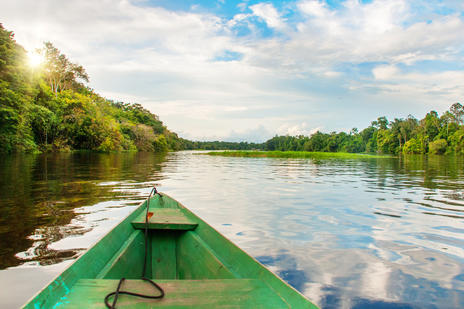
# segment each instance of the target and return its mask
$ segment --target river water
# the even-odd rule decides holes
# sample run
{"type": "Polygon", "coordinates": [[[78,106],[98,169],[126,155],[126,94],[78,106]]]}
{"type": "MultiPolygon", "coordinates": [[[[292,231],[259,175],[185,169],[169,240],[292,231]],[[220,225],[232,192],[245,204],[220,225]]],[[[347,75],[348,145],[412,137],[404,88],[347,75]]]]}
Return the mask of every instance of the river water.
{"type": "Polygon", "coordinates": [[[0,308],[16,308],[25,302],[128,214],[148,195],[151,185],[156,184],[159,190],[175,198],[317,304],[323,308],[464,308],[464,159],[442,156],[364,159],[330,159],[326,160],[223,157],[200,155],[190,152],[177,152],[162,156],[146,153],[101,154],[85,153],[46,155],[23,155],[2,157],[0,161],[0,308]]]}

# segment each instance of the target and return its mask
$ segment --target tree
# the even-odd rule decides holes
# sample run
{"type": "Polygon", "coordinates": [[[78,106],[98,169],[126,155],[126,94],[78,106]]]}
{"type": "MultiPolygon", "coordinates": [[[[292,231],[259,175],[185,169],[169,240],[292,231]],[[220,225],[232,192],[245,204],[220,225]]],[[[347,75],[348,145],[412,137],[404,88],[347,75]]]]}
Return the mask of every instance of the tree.
{"type": "Polygon", "coordinates": [[[457,154],[464,154],[464,127],[461,127],[460,129],[455,132],[454,133],[454,134],[450,136],[449,140],[450,142],[450,146],[451,150],[455,152],[457,154]]]}
{"type": "Polygon", "coordinates": [[[450,108],[450,112],[453,117],[454,122],[458,124],[462,124],[463,122],[464,111],[464,107],[459,103],[454,103],[450,108]]]}
{"type": "Polygon", "coordinates": [[[412,138],[408,141],[405,144],[403,148],[403,153],[406,154],[422,154],[426,153],[425,143],[423,138],[417,137],[419,138],[412,138]]]}
{"type": "Polygon", "coordinates": [[[46,145],[53,141],[54,137],[52,130],[56,125],[58,121],[56,118],[55,114],[45,107],[37,105],[33,105],[30,115],[30,124],[36,138],[37,144],[42,144],[46,145]]]}
{"type": "Polygon", "coordinates": [[[321,133],[320,131],[315,132],[317,133],[312,134],[310,138],[304,145],[304,150],[307,151],[313,151],[317,152],[318,151],[322,151],[326,148],[328,140],[328,134],[321,133]]]}
{"type": "Polygon", "coordinates": [[[446,140],[442,139],[437,139],[439,140],[433,141],[429,144],[429,153],[434,154],[444,154],[446,151],[448,144],[446,140]]]}
{"type": "Polygon", "coordinates": [[[377,133],[377,147],[378,147],[377,151],[380,153],[389,153],[396,154],[398,151],[398,139],[394,135],[392,131],[385,129],[380,129],[377,133]]]}
{"type": "Polygon", "coordinates": [[[375,121],[373,121],[371,125],[374,127],[376,127],[378,129],[387,129],[389,123],[386,117],[384,116],[380,117],[377,117],[379,118],[375,121]]]}
{"type": "Polygon", "coordinates": [[[442,122],[442,127],[439,134],[439,138],[447,139],[450,136],[457,130],[459,125],[458,124],[455,119],[455,117],[450,111],[446,111],[440,118],[441,124],[442,122]]]}
{"type": "Polygon", "coordinates": [[[401,124],[405,121],[402,119],[395,118],[393,122],[391,122],[391,128],[390,130],[394,138],[396,137],[398,140],[400,150],[401,149],[403,145],[403,139],[402,128],[401,124]]]}
{"type": "Polygon", "coordinates": [[[426,116],[421,122],[421,124],[424,128],[426,136],[428,137],[428,141],[432,141],[438,134],[440,132],[441,126],[440,120],[436,111],[430,111],[426,116]]]}
{"type": "Polygon", "coordinates": [[[133,132],[135,136],[135,137],[134,141],[137,148],[142,151],[153,151],[154,149],[154,144],[156,137],[151,127],[143,124],[139,124],[134,127],[133,132]]]}
{"type": "Polygon", "coordinates": [[[55,94],[58,92],[69,89],[77,90],[83,87],[83,84],[79,81],[82,80],[88,83],[89,78],[83,67],[72,62],[63,54],[50,42],[45,42],[43,50],[39,50],[44,56],[45,61],[44,66],[44,75],[51,89],[55,94]]]}
{"type": "Polygon", "coordinates": [[[153,144],[155,152],[164,152],[168,151],[168,146],[166,138],[163,134],[161,134],[156,137],[154,142],[153,144]]]}
{"type": "Polygon", "coordinates": [[[25,151],[35,150],[35,146],[32,137],[31,131],[27,121],[28,106],[32,100],[32,90],[28,78],[27,69],[24,65],[26,57],[26,52],[20,45],[15,42],[13,32],[5,29],[0,22],[0,152],[25,151]]]}
{"type": "Polygon", "coordinates": [[[408,115],[408,118],[400,124],[400,132],[403,139],[403,142],[406,143],[412,136],[415,129],[417,128],[418,124],[418,120],[411,115],[408,115]]]}

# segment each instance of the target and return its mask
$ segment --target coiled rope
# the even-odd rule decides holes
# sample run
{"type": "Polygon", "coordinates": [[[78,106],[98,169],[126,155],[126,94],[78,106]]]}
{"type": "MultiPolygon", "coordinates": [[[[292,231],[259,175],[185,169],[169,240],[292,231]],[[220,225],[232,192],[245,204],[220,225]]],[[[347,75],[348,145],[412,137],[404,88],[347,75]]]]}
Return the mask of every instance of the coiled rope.
{"type": "Polygon", "coordinates": [[[160,293],[159,295],[146,295],[128,291],[121,290],[122,285],[125,279],[126,278],[121,278],[117,287],[116,291],[107,294],[104,300],[106,306],[110,309],[116,309],[116,305],[119,295],[123,294],[138,297],[152,299],[156,299],[163,298],[165,294],[163,289],[160,286],[150,279],[146,277],[146,270],[148,247],[148,231],[149,223],[148,225],[149,215],[149,205],[151,197],[157,194],[161,197],[163,196],[157,191],[156,187],[153,187],[147,199],[146,213],[145,220],[145,248],[143,268],[142,275],[141,279],[148,282],[156,288],[160,293]],[[109,301],[112,296],[114,296],[113,303],[110,305],[109,301]]]}

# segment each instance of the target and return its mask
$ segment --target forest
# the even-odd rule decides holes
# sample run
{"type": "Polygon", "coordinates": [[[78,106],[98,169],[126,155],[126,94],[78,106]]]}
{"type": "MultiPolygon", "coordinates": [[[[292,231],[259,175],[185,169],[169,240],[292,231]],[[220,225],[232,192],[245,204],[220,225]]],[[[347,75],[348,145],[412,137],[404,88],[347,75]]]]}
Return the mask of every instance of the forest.
{"type": "Polygon", "coordinates": [[[43,48],[39,51],[43,58],[43,63],[35,69],[28,65],[27,54],[24,48],[15,42],[13,32],[6,30],[0,23],[0,152],[35,152],[85,150],[102,151],[163,151],[184,149],[186,141],[167,129],[155,114],[151,113],[139,104],[131,104],[111,101],[102,97],[84,84],[89,81],[89,77],[83,67],[72,62],[49,42],[44,43],[43,48]]]}
{"type": "Polygon", "coordinates": [[[419,120],[410,115],[405,119],[394,118],[392,122],[381,116],[368,127],[360,131],[354,127],[349,133],[343,132],[322,133],[318,131],[310,136],[276,136],[263,143],[212,141],[191,141],[181,138],[166,128],[156,115],[147,110],[139,104],[116,102],[104,98],[84,84],[89,81],[89,77],[83,67],[71,61],[50,42],[46,42],[40,52],[44,60],[40,67],[33,68],[27,64],[27,51],[15,41],[13,32],[6,30],[0,23],[0,152],[44,152],[82,150],[103,151],[152,151],[156,152],[203,149],[208,150],[253,150],[366,153],[393,154],[464,154],[464,127],[463,123],[464,107],[459,103],[452,104],[449,110],[440,115],[434,111],[429,112],[423,119],[419,120]]]}
{"type": "Polygon", "coordinates": [[[449,110],[440,115],[434,111],[428,112],[423,119],[419,120],[410,115],[405,119],[396,118],[392,121],[388,121],[386,117],[380,117],[369,126],[361,131],[354,127],[349,133],[341,132],[322,133],[318,131],[310,136],[275,136],[264,143],[262,149],[271,151],[275,150],[286,151],[337,152],[360,153],[398,154],[464,154],[464,128],[463,123],[464,109],[461,103],[454,103],[449,110]]]}
{"type": "Polygon", "coordinates": [[[436,111],[429,112],[423,119],[419,120],[410,115],[405,119],[396,118],[391,122],[385,117],[380,117],[369,126],[361,131],[354,127],[349,133],[341,132],[322,133],[318,131],[310,136],[276,136],[263,143],[248,143],[244,142],[238,143],[216,141],[214,142],[190,142],[186,145],[191,149],[224,150],[250,150],[283,151],[332,152],[389,154],[464,154],[464,128],[463,124],[464,108],[461,103],[455,103],[440,117],[436,111]]]}
{"type": "Polygon", "coordinates": [[[188,149],[225,150],[250,150],[283,151],[332,152],[389,154],[464,154],[464,128],[463,124],[464,108],[461,103],[455,103],[440,117],[436,111],[429,112],[423,119],[419,120],[410,115],[405,119],[396,118],[391,122],[385,117],[380,117],[369,126],[361,131],[354,127],[349,133],[341,132],[322,133],[318,131],[310,136],[301,135],[297,136],[276,136],[263,143],[249,143],[245,142],[237,143],[217,141],[211,142],[187,142],[188,149]]]}

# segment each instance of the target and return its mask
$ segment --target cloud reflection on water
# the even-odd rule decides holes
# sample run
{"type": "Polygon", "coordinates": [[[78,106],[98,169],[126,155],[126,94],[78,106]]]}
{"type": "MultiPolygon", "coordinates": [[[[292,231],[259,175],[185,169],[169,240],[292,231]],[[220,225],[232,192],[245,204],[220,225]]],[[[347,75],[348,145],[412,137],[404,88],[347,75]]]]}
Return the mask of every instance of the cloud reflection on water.
{"type": "MultiPolygon", "coordinates": [[[[31,157],[3,161],[0,211],[3,218],[11,218],[0,232],[10,241],[3,249],[0,262],[9,267],[8,274],[21,272],[22,267],[31,267],[31,278],[40,273],[43,265],[58,263],[80,253],[113,226],[147,195],[151,184],[157,183],[160,190],[174,197],[323,308],[365,308],[369,307],[392,308],[450,308],[464,306],[464,223],[462,219],[464,178],[462,159],[444,157],[358,160],[323,160],[209,157],[183,152],[170,154],[165,158],[158,158],[150,154],[83,154],[31,157]],[[29,208],[26,220],[22,217],[25,200],[29,208]]],[[[31,279],[31,284],[40,289],[40,280],[31,279]]]]}
{"type": "MultiPolygon", "coordinates": [[[[208,203],[201,205],[194,200],[199,196],[193,192],[182,192],[171,185],[169,179],[165,184],[167,189],[173,189],[180,198],[212,223],[220,218],[220,222],[235,222],[230,226],[221,226],[220,231],[243,247],[321,306],[329,308],[364,308],[369,307],[402,308],[427,307],[454,308],[464,304],[464,287],[457,279],[463,272],[462,220],[451,221],[441,209],[431,209],[435,216],[426,213],[418,202],[427,200],[428,203],[446,204],[450,195],[458,189],[464,172],[455,161],[439,158],[416,162],[395,159],[359,161],[353,160],[332,160],[315,162],[311,160],[201,157],[195,157],[198,166],[212,164],[219,168],[208,172],[206,177],[198,176],[195,182],[214,186],[217,195],[233,197],[233,205],[224,204],[219,208],[211,209],[208,203]],[[237,233],[245,230],[246,238],[237,237],[237,233]],[[236,173],[247,173],[238,182],[236,173]],[[428,176],[429,168],[435,171],[428,176]]],[[[201,168],[191,168],[183,174],[194,174],[201,168]]],[[[461,212],[458,206],[444,210],[461,212]]]]}

